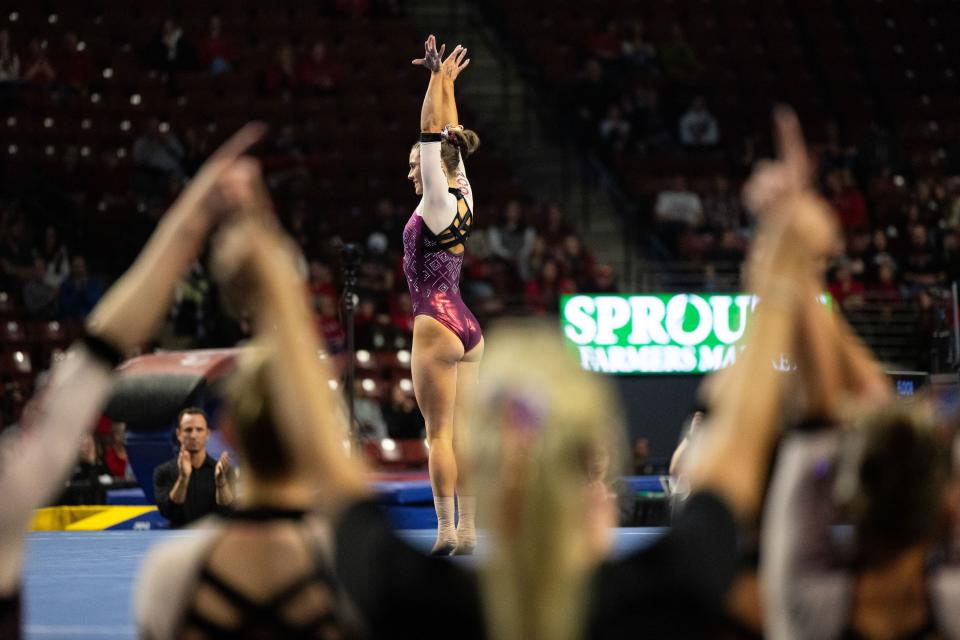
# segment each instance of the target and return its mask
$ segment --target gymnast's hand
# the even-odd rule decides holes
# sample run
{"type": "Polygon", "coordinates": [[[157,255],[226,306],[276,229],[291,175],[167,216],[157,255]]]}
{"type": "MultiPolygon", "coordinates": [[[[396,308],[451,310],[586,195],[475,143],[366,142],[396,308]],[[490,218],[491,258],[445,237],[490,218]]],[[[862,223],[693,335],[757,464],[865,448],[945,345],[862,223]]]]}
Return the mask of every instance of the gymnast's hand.
{"type": "Polygon", "coordinates": [[[779,107],[774,114],[774,125],[778,156],[774,161],[766,160],[759,162],[744,187],[743,198],[746,205],[756,216],[762,216],[772,210],[776,203],[788,197],[803,193],[810,188],[812,170],[799,122],[794,111],[787,107],[779,107]]]}
{"type": "Polygon", "coordinates": [[[450,55],[445,59],[441,65],[441,72],[445,78],[455,81],[459,75],[470,63],[470,59],[466,58],[467,49],[458,44],[450,55]]]}
{"type": "Polygon", "coordinates": [[[222,214],[223,208],[212,206],[212,196],[216,195],[218,185],[221,178],[247,150],[261,139],[266,130],[266,125],[256,122],[250,122],[238,131],[210,156],[186,187],[173,206],[175,211],[201,211],[204,215],[201,219],[209,224],[216,222],[218,214],[222,214]]]}
{"type": "Polygon", "coordinates": [[[832,218],[828,205],[813,192],[812,185],[813,168],[796,113],[788,107],[778,107],[774,113],[774,130],[778,156],[775,161],[763,161],[758,164],[743,189],[743,199],[748,208],[760,218],[769,220],[777,218],[802,240],[813,253],[824,255],[834,250],[836,239],[836,225],[832,218]]]}
{"type": "Polygon", "coordinates": [[[412,60],[412,64],[426,67],[433,73],[439,73],[441,69],[441,62],[445,49],[445,44],[441,45],[439,52],[436,47],[436,39],[434,35],[430,35],[424,43],[425,49],[425,54],[423,58],[416,59],[412,60]]]}

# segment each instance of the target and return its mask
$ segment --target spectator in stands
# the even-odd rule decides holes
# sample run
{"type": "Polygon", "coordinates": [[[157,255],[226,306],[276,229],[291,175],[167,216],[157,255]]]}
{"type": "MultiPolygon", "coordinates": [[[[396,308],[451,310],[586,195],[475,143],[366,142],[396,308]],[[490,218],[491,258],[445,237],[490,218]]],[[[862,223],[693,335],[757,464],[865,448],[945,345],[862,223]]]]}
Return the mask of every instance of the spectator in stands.
{"type": "Polygon", "coordinates": [[[202,343],[208,336],[213,302],[211,295],[212,283],[201,261],[196,260],[177,284],[174,295],[170,316],[172,335],[164,344],[167,349],[185,349],[194,346],[197,342],[202,343]]]}
{"type": "Polygon", "coordinates": [[[656,475],[657,471],[656,466],[651,459],[650,451],[651,452],[649,439],[644,437],[638,437],[633,440],[632,453],[632,462],[630,472],[634,475],[656,475]]]}
{"type": "Polygon", "coordinates": [[[104,289],[101,281],[97,278],[89,275],[85,257],[77,255],[72,258],[70,277],[64,281],[60,288],[59,305],[61,317],[71,320],[77,320],[86,317],[102,297],[104,289]]]}
{"type": "Polygon", "coordinates": [[[182,410],[177,418],[176,437],[181,447],[177,456],[154,469],[154,496],[160,514],[169,520],[172,527],[182,527],[212,513],[228,514],[235,497],[234,475],[227,452],[223,452],[216,462],[206,451],[209,429],[206,413],[201,408],[189,407],[182,410]]]}
{"type": "Polygon", "coordinates": [[[104,455],[104,462],[112,476],[118,480],[122,480],[132,478],[132,472],[130,468],[127,452],[125,446],[125,440],[126,424],[122,422],[112,422],[109,442],[104,455]]]}
{"type": "Polygon", "coordinates": [[[619,290],[613,268],[609,265],[602,264],[593,269],[592,277],[585,279],[584,284],[580,287],[580,291],[592,293],[617,293],[619,290]]]}
{"type": "Polygon", "coordinates": [[[68,87],[76,91],[85,91],[89,89],[94,77],[95,70],[92,58],[84,45],[82,45],[76,33],[70,30],[64,36],[61,48],[56,58],[57,80],[59,85],[68,87]]]}
{"type": "Polygon", "coordinates": [[[297,89],[299,84],[296,56],[296,50],[291,42],[285,40],[277,49],[274,55],[273,62],[264,75],[262,84],[264,93],[273,94],[291,92],[297,89]]]}
{"type": "Polygon", "coordinates": [[[607,62],[612,62],[618,60],[622,54],[622,38],[619,27],[619,21],[612,19],[605,21],[603,29],[587,36],[586,45],[588,54],[595,58],[607,62]]]}
{"type": "Polygon", "coordinates": [[[200,40],[198,49],[200,61],[204,67],[210,71],[214,76],[231,71],[235,63],[237,55],[233,41],[222,32],[222,21],[220,16],[215,14],[210,17],[206,36],[200,40]]]}
{"type": "Polygon", "coordinates": [[[48,284],[58,288],[70,273],[69,252],[65,244],[61,242],[58,229],[53,225],[47,224],[44,229],[44,235],[41,247],[35,251],[35,257],[43,260],[45,267],[45,278],[48,284]]]}
{"type": "Polygon", "coordinates": [[[690,227],[699,227],[703,222],[703,206],[699,196],[688,188],[686,180],[682,175],[675,175],[671,188],[661,191],[657,196],[654,207],[654,212],[658,221],[665,223],[675,223],[690,227]]]}
{"type": "Polygon", "coordinates": [[[157,117],[151,117],[147,122],[144,132],[134,141],[132,149],[132,158],[134,166],[141,170],[166,181],[172,178],[180,181],[184,176],[184,162],[186,153],[182,144],[171,131],[167,123],[161,123],[157,117]]]}
{"type": "Polygon", "coordinates": [[[536,277],[540,272],[544,262],[550,258],[551,252],[543,235],[537,234],[528,250],[525,254],[521,255],[517,265],[520,276],[523,281],[527,282],[536,277]]]}
{"type": "Polygon", "coordinates": [[[895,272],[897,264],[889,248],[889,239],[884,229],[877,229],[871,235],[871,244],[868,251],[864,267],[865,275],[868,281],[874,282],[878,280],[879,269],[885,265],[889,265],[895,272]]]}
{"type": "Polygon", "coordinates": [[[556,256],[562,271],[574,281],[579,288],[594,276],[595,260],[591,252],[583,244],[577,234],[568,234],[558,249],[556,256]]]}
{"type": "Polygon", "coordinates": [[[728,229],[721,233],[719,240],[708,252],[709,259],[718,263],[726,263],[729,265],[739,264],[745,258],[745,244],[742,238],[736,231],[728,229]]]}
{"type": "Polygon", "coordinates": [[[855,279],[846,260],[842,260],[834,269],[832,281],[829,286],[830,295],[836,303],[845,310],[857,309],[863,307],[865,288],[863,283],[855,279]]]}
{"type": "Polygon", "coordinates": [[[196,59],[195,52],[185,36],[182,27],[169,17],[164,21],[158,34],[146,47],[143,57],[145,66],[149,69],[170,73],[187,70],[194,68],[196,59]]]}
{"type": "Polygon", "coordinates": [[[876,271],[876,279],[869,284],[868,288],[871,298],[874,300],[887,312],[894,306],[902,302],[903,299],[900,287],[896,280],[896,273],[893,263],[889,262],[879,264],[876,271]]]}
{"type": "Polygon", "coordinates": [[[590,57],[584,64],[576,83],[570,94],[570,99],[584,132],[591,140],[596,128],[596,124],[608,105],[615,101],[618,97],[616,87],[609,82],[605,76],[603,68],[599,61],[590,57]]]}
{"type": "Polygon", "coordinates": [[[487,232],[490,254],[515,264],[524,253],[529,251],[536,235],[535,230],[524,220],[522,207],[519,201],[513,199],[507,203],[502,224],[491,226],[487,232]]]}
{"type": "Polygon", "coordinates": [[[70,355],[54,366],[46,392],[34,398],[26,417],[30,437],[0,439],[0,496],[0,568],[0,635],[6,638],[20,638],[21,575],[27,532],[34,510],[51,501],[62,489],[64,480],[73,464],[81,438],[101,413],[113,385],[115,367],[125,358],[123,354],[141,346],[161,319],[179,273],[198,253],[215,219],[207,204],[220,172],[230,167],[237,156],[258,139],[262,131],[250,127],[231,139],[173,205],[130,270],[121,277],[87,319],[87,336],[72,347],[70,355]]]}
{"type": "Polygon", "coordinates": [[[551,258],[543,263],[538,277],[526,283],[524,297],[526,309],[531,313],[539,315],[546,314],[556,314],[559,310],[559,299],[561,294],[568,294],[576,292],[576,285],[574,281],[561,275],[558,263],[551,258]]]}
{"type": "Polygon", "coordinates": [[[915,290],[940,284],[944,278],[943,267],[940,257],[930,241],[927,228],[918,224],[910,228],[910,236],[909,243],[902,261],[904,272],[904,281],[915,290]]]}
{"type": "Polygon", "coordinates": [[[181,165],[186,175],[194,175],[199,168],[210,154],[211,149],[208,128],[200,126],[190,126],[184,131],[183,140],[184,153],[181,165]]]}
{"type": "Polygon", "coordinates": [[[826,177],[827,195],[836,212],[839,220],[844,230],[849,233],[867,228],[869,223],[866,201],[861,191],[857,188],[852,172],[848,169],[838,169],[830,172],[826,177]]]}
{"type": "Polygon", "coordinates": [[[342,82],[343,71],[339,63],[328,55],[327,47],[324,42],[318,40],[313,45],[308,56],[304,57],[299,63],[297,72],[298,84],[303,87],[322,94],[332,93],[338,89],[342,82]]]}
{"type": "Polygon", "coordinates": [[[334,298],[337,296],[337,290],[334,284],[332,272],[328,266],[318,260],[312,260],[309,264],[308,286],[312,296],[315,298],[319,296],[324,295],[334,298]]]}
{"type": "Polygon", "coordinates": [[[705,223],[709,229],[720,231],[724,230],[739,229],[745,227],[745,214],[740,196],[731,188],[729,179],[724,174],[718,174],[714,177],[712,190],[707,194],[703,201],[703,208],[705,223]]]}
{"type": "Polygon", "coordinates": [[[656,46],[646,38],[645,25],[641,20],[634,20],[629,24],[628,28],[621,41],[621,56],[629,63],[641,69],[656,66],[656,46]]]}
{"type": "Polygon", "coordinates": [[[394,266],[387,253],[388,241],[386,235],[376,230],[368,238],[366,255],[359,268],[357,285],[361,295],[368,294],[380,296],[394,290],[394,266]]]}
{"type": "Polygon", "coordinates": [[[394,304],[392,305],[391,316],[393,326],[403,333],[412,335],[414,321],[414,317],[412,311],[412,301],[408,291],[400,291],[394,298],[394,304]]]}
{"type": "MultiPolygon", "coordinates": [[[[377,230],[384,234],[387,239],[389,250],[393,251],[397,249],[402,236],[403,224],[403,218],[398,212],[396,205],[390,198],[385,197],[378,199],[375,209],[376,222],[375,227],[377,230]]],[[[472,245],[471,253],[476,254],[477,249],[475,245],[472,245]]]]}
{"type": "Polygon", "coordinates": [[[363,388],[363,380],[357,378],[355,386],[354,410],[359,434],[362,439],[379,443],[383,439],[388,437],[387,425],[378,399],[363,388]]]}
{"type": "Polygon", "coordinates": [[[389,399],[382,407],[383,416],[386,423],[389,437],[395,439],[418,439],[424,437],[425,429],[424,421],[411,394],[404,391],[400,385],[392,385],[389,399]]]}
{"type": "Polygon", "coordinates": [[[573,228],[565,219],[562,209],[558,203],[554,202],[548,205],[546,211],[546,219],[540,230],[548,246],[552,246],[560,243],[564,237],[573,232],[573,228]]]}
{"type": "Polygon", "coordinates": [[[699,96],[693,100],[690,107],[681,117],[679,121],[679,137],[682,144],[688,147],[704,147],[718,145],[720,136],[719,127],[716,117],[709,110],[703,97],[699,96]]]}
{"type": "Polygon", "coordinates": [[[621,152],[626,148],[631,138],[632,127],[629,121],[624,118],[620,105],[612,104],[607,109],[606,117],[599,124],[598,133],[605,152],[621,152]]]}
{"type": "Polygon", "coordinates": [[[51,320],[57,317],[58,309],[59,285],[49,282],[47,276],[47,266],[41,258],[35,258],[35,267],[34,274],[23,284],[23,298],[25,311],[32,317],[51,320]]]}
{"type": "Polygon", "coordinates": [[[959,231],[949,230],[943,232],[942,239],[942,254],[941,256],[944,268],[946,282],[951,283],[960,281],[960,235],[959,231]]]}
{"type": "Polygon", "coordinates": [[[0,32],[0,84],[10,82],[14,82],[20,79],[21,66],[19,57],[14,49],[9,30],[3,28],[0,32]]]}
{"type": "Polygon", "coordinates": [[[314,297],[316,308],[316,319],[320,332],[331,354],[340,353],[345,348],[346,340],[346,335],[340,320],[335,296],[326,294],[321,294],[314,297]]]}
{"type": "Polygon", "coordinates": [[[66,490],[56,503],[63,505],[99,505],[106,503],[106,487],[112,483],[109,471],[104,464],[95,440],[91,433],[85,433],[81,439],[77,461],[71,477],[68,481],[66,490]]]}
{"type": "Polygon", "coordinates": [[[688,41],[680,24],[676,23],[671,26],[670,38],[659,45],[658,50],[658,56],[661,68],[667,76],[677,80],[689,80],[699,75],[702,70],[702,65],[696,53],[688,41]]]}
{"type": "Polygon", "coordinates": [[[57,78],[57,73],[48,57],[47,42],[38,38],[33,38],[28,45],[28,53],[25,59],[23,66],[24,71],[22,77],[24,81],[37,85],[51,85],[57,78]]]}
{"type": "Polygon", "coordinates": [[[24,216],[21,212],[15,212],[10,216],[6,229],[0,228],[1,237],[0,242],[0,265],[2,272],[4,287],[18,290],[24,281],[33,276],[35,266],[30,254],[28,230],[24,216]]]}

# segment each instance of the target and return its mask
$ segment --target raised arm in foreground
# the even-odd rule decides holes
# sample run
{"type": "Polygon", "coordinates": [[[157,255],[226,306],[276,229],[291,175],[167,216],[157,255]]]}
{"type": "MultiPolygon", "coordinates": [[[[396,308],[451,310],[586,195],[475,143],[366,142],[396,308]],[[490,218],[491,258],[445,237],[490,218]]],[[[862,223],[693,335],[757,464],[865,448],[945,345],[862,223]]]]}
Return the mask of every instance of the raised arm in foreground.
{"type": "Polygon", "coordinates": [[[87,323],[90,337],[71,349],[65,361],[54,367],[48,387],[32,400],[24,412],[22,428],[0,439],[0,547],[0,596],[16,590],[21,568],[25,532],[33,510],[54,498],[76,456],[81,435],[91,427],[108,396],[113,380],[113,367],[121,362],[123,353],[147,341],[166,312],[175,284],[189,263],[194,259],[215,219],[207,202],[220,176],[263,133],[260,125],[247,125],[214,154],[160,222],[152,237],[133,265],[107,293],[91,313],[87,323]]]}
{"type": "Polygon", "coordinates": [[[285,439],[300,473],[318,478],[326,496],[334,501],[355,499],[367,494],[362,465],[345,454],[344,441],[347,431],[342,421],[338,397],[329,386],[334,374],[319,357],[321,345],[314,326],[302,283],[296,272],[288,244],[271,217],[269,199],[261,180],[258,166],[252,161],[238,163],[227,178],[231,197],[241,208],[238,221],[219,238],[215,261],[217,277],[226,284],[248,288],[253,296],[258,339],[268,350],[272,406],[279,433],[285,439]]]}

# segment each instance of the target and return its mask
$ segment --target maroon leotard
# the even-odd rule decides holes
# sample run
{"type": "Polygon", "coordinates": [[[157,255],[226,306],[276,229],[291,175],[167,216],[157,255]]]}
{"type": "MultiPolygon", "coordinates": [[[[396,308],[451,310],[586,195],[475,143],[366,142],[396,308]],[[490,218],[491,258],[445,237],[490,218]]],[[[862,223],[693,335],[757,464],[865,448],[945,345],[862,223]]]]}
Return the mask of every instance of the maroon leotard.
{"type": "Polygon", "coordinates": [[[478,345],[482,336],[478,321],[462,300],[459,283],[463,261],[463,251],[472,226],[472,212],[460,189],[450,188],[457,201],[457,213],[451,225],[439,236],[431,232],[420,215],[415,210],[404,228],[403,237],[404,250],[403,267],[409,288],[414,316],[425,315],[433,318],[445,326],[459,338],[466,353],[478,345]],[[458,254],[450,250],[459,250],[458,254]]]}

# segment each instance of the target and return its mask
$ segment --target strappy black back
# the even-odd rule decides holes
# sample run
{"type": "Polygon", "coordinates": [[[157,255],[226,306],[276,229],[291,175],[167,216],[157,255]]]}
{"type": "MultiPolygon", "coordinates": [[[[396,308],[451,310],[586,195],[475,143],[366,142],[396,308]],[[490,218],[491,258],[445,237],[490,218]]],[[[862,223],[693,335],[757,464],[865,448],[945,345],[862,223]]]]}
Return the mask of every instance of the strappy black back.
{"type": "Polygon", "coordinates": [[[448,191],[457,198],[457,210],[453,221],[441,234],[433,234],[424,224],[424,230],[436,243],[435,250],[449,251],[459,247],[464,247],[472,229],[473,219],[473,213],[459,188],[450,187],[448,191]]]}
{"type": "MultiPolygon", "coordinates": [[[[303,575],[263,602],[254,601],[221,578],[205,563],[198,576],[197,587],[182,625],[183,630],[198,630],[205,638],[229,640],[264,640],[268,638],[281,638],[297,640],[324,640],[328,638],[346,639],[354,636],[340,613],[341,596],[338,584],[316,541],[312,540],[304,524],[301,528],[307,548],[311,551],[313,566],[303,575]],[[304,622],[292,623],[283,615],[283,608],[315,585],[331,594],[326,609],[304,622]],[[228,626],[213,620],[197,607],[197,595],[203,585],[213,590],[234,610],[235,623],[228,626]]],[[[264,522],[280,520],[303,520],[306,512],[268,509],[248,510],[231,514],[230,519],[264,522]]]]}

